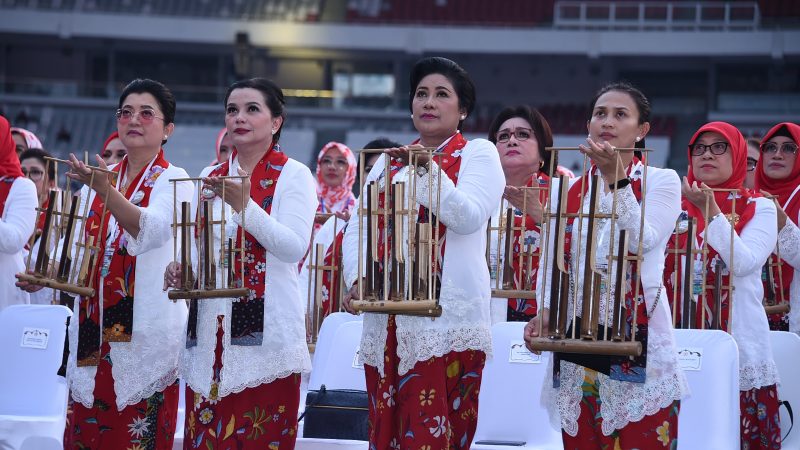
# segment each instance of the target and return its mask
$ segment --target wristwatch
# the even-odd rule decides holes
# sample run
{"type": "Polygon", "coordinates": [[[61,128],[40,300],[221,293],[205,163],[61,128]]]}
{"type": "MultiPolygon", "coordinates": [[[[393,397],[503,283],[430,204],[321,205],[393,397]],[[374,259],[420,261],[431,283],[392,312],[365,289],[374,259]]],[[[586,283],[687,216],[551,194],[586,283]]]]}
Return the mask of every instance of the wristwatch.
{"type": "Polygon", "coordinates": [[[630,185],[631,181],[629,177],[627,177],[617,181],[614,183],[610,183],[608,186],[610,190],[614,190],[621,189],[629,185],[630,185]]]}

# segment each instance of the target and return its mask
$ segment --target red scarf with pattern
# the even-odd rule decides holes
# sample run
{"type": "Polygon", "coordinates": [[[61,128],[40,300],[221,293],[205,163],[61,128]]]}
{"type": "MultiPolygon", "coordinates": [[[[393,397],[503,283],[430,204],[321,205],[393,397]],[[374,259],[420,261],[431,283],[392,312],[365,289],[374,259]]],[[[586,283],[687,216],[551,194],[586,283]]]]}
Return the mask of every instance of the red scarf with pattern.
{"type": "MultiPolygon", "coordinates": [[[[238,227],[235,248],[240,248],[243,244],[245,251],[243,280],[234,280],[237,287],[243,286],[249,288],[249,296],[240,298],[232,303],[231,322],[231,345],[258,346],[263,342],[264,301],[265,287],[267,250],[249,233],[238,227]]],[[[250,198],[269,214],[271,210],[278,179],[288,158],[274,141],[272,146],[262,157],[253,169],[250,179],[250,198]]],[[[197,299],[190,302],[189,323],[187,334],[187,348],[196,345],[197,327],[197,299]]],[[[237,154],[235,149],[230,159],[218,166],[209,173],[208,177],[231,175],[229,163],[237,154]]],[[[238,273],[238,269],[242,263],[241,253],[237,251],[234,255],[234,273],[238,273]]],[[[216,195],[213,195],[202,200],[211,200],[216,195]]]]}
{"type": "MultiPolygon", "coordinates": [[[[127,252],[127,241],[119,223],[109,227],[111,216],[110,210],[102,218],[103,202],[99,195],[95,195],[88,215],[83,242],[88,243],[90,237],[94,238],[95,244],[100,248],[99,253],[94,256],[94,275],[93,286],[96,296],[80,298],[79,337],[77,354],[78,366],[95,366],[99,364],[101,342],[129,342],[132,337],[134,310],[136,258],[127,252]],[[102,306],[102,329],[100,325],[100,310],[102,306]]],[[[161,148],[149,168],[144,167],[130,181],[122,194],[130,201],[139,207],[146,208],[149,204],[151,192],[157,179],[169,166],[169,162],[165,158],[161,148]]],[[[115,183],[119,177],[124,176],[129,165],[127,156],[112,171],[116,174],[112,178],[115,183]]]]}

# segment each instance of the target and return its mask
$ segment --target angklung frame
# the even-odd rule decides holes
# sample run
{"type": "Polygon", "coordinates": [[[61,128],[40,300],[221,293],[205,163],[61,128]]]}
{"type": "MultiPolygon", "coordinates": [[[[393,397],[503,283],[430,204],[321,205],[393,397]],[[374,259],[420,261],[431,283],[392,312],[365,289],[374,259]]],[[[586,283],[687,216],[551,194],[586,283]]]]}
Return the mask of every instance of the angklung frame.
{"type": "MultiPolygon", "coordinates": [[[[591,188],[587,190],[587,175],[580,180],[580,201],[577,213],[567,212],[569,180],[566,176],[552,178],[551,184],[544,215],[544,237],[541,241],[540,285],[536,287],[542,300],[549,289],[550,307],[546,329],[541,319],[538,323],[538,336],[528,341],[532,350],[571,353],[636,357],[642,355],[642,343],[636,339],[637,307],[631,312],[634,326],[627,330],[625,302],[629,264],[636,262],[640,267],[643,260],[643,249],[641,239],[632,251],[628,247],[628,230],[619,230],[618,238],[616,231],[618,192],[613,189],[611,213],[599,213],[599,184],[604,181],[597,175],[592,175],[591,188]],[[610,220],[606,264],[607,271],[597,266],[597,241],[599,220],[610,220]],[[570,219],[576,248],[575,261],[571,262],[570,249],[565,249],[566,230],[570,219]],[[581,264],[583,281],[580,311],[580,332],[575,331],[579,316],[577,282],[578,271],[573,268],[581,264]],[[605,310],[600,314],[601,295],[606,295],[605,310]],[[585,195],[589,196],[589,212],[584,212],[585,195]],[[582,239],[584,226],[588,227],[586,243],[582,239]],[[602,318],[604,322],[602,332],[599,325],[602,318]],[[552,204],[554,198],[558,198],[558,204],[552,204]],[[558,189],[558,195],[554,195],[554,189],[558,189]],[[552,273],[547,276],[551,265],[552,273]]],[[[615,148],[617,161],[621,161],[621,152],[640,152],[643,156],[642,185],[647,186],[647,156],[651,149],[628,148],[615,148]]],[[[631,283],[634,298],[639,299],[641,269],[631,272],[631,283]]],[[[552,148],[545,149],[555,153],[551,159],[550,173],[554,173],[552,165],[560,151],[579,151],[576,147],[552,148]]],[[[644,227],[646,189],[642,189],[640,205],[640,230],[644,227]]],[[[584,156],[582,173],[586,174],[590,164],[588,156],[584,156]]],[[[616,179],[620,179],[625,173],[617,173],[616,179]]],[[[540,307],[540,316],[545,311],[540,307]]]]}

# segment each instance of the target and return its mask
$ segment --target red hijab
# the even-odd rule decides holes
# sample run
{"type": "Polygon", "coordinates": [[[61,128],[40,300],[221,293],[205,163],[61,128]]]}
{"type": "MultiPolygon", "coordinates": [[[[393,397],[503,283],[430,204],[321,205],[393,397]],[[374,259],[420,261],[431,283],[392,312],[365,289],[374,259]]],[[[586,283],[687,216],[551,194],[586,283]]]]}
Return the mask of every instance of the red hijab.
{"type": "MultiPolygon", "coordinates": [[[[792,194],[800,183],[800,155],[797,155],[791,172],[788,178],[778,180],[770,178],[766,175],[763,164],[763,157],[759,159],[756,169],[755,180],[755,187],[756,191],[763,190],[771,194],[776,196],[778,201],[791,220],[796,221],[800,211],[800,195],[795,195],[790,204],[787,204],[792,194]]],[[[795,144],[800,144],[800,125],[786,122],[775,125],[772,129],[770,129],[761,141],[761,147],[781,131],[786,131],[791,137],[795,144]]]]}
{"type": "MultiPolygon", "coordinates": [[[[704,132],[716,132],[722,135],[729,144],[728,150],[732,157],[732,174],[725,182],[708,187],[724,189],[738,189],[740,197],[736,199],[736,214],[740,217],[735,226],[736,232],[740,231],[753,216],[755,208],[748,207],[750,198],[757,196],[751,191],[746,189],[742,186],[746,176],[747,145],[744,137],[736,127],[725,122],[712,122],[704,125],[694,134],[689,142],[689,168],[687,179],[690,185],[696,181],[692,164],[691,147],[704,132]]],[[[732,212],[732,203],[731,194],[727,192],[715,192],[714,196],[717,204],[722,212],[727,215],[732,212]]],[[[704,228],[703,211],[684,199],[683,207],[691,217],[697,218],[698,224],[697,233],[701,232],[704,228]]]]}
{"type": "Polygon", "coordinates": [[[0,177],[23,177],[19,159],[16,153],[16,145],[12,138],[10,125],[5,117],[0,116],[0,177]]]}
{"type": "Polygon", "coordinates": [[[102,155],[106,148],[110,143],[112,141],[115,139],[119,138],[119,134],[118,131],[114,131],[114,132],[110,134],[103,144],[101,148],[101,155],[102,155]]]}

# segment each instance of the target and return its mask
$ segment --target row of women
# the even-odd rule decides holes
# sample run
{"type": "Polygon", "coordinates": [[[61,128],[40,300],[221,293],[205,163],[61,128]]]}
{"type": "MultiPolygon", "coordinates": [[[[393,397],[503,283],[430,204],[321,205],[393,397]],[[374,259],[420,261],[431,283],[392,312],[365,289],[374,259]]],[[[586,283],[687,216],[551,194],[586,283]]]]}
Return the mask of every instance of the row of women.
{"type": "MultiPolygon", "coordinates": [[[[682,182],[673,170],[650,167],[642,178],[644,160],[624,152],[620,161],[614,148],[643,147],[649,128],[650,104],[642,93],[626,83],[608,84],[592,99],[587,142],[579,147],[594,164],[582,178],[549,178],[547,171],[552,135],[544,117],[527,107],[507,108],[495,119],[487,139],[466,140],[459,130],[475,104],[475,87],[466,72],[453,61],[436,57],[419,60],[410,74],[409,109],[420,138],[408,147],[392,147],[379,157],[363,182],[408,178],[409,149],[416,145],[439,149],[431,160],[418,159],[416,203],[429,209],[426,185],[441,185],[438,281],[442,316],[435,318],[365,313],[359,359],[364,365],[369,401],[369,448],[469,448],[476,428],[482,370],[492,350],[490,327],[493,320],[530,318],[524,338],[534,338],[550,304],[548,294],[536,302],[491,300],[491,274],[486,262],[486,225],[505,201],[521,210],[514,219],[525,224],[532,242],[545,241],[542,205],[519,187],[569,182],[571,195],[599,175],[602,210],[615,209],[617,230],[628,230],[630,249],[642,242],[640,298],[625,298],[642,310],[636,325],[646,338],[646,356],[623,362],[626,370],[596,371],[555,356],[554,384],[547,383],[543,395],[554,424],[563,430],[564,448],[675,448],[680,402],[689,392],[675,356],[669,283],[674,277],[665,261],[668,245],[683,245],[671,237],[678,218],[694,218],[699,223],[691,240],[709,242],[708,274],[735,253],[733,264],[720,275],[734,284],[733,298],[724,300],[724,327],[739,343],[742,439],[744,448],[780,448],[776,367],[769,347],[767,318],[762,307],[762,266],[777,247],[788,268],[798,256],[797,146],[800,128],[790,123],[777,125],[763,139],[756,183],[774,199],[742,188],[746,170],[746,143],[734,126],[716,121],[701,127],[689,142],[690,170],[682,182]],[[732,194],[709,194],[705,187],[734,189],[732,194]]],[[[310,169],[283,154],[278,141],[285,118],[283,93],[274,83],[260,78],[231,84],[225,96],[225,124],[232,148],[225,159],[203,171],[204,185],[199,195],[212,203],[216,218],[225,210],[230,226],[215,236],[216,243],[228,238],[246,250],[234,263],[244,265],[242,284],[251,294],[242,298],[171,303],[165,290],[180,287],[184,267],[172,261],[173,187],[169,180],[188,176],[184,170],[169,163],[163,147],[174,130],[175,100],[166,87],[152,80],[134,80],[121,94],[117,113],[118,135],[128,154],[110,169],[116,176],[98,177],[80,193],[91,206],[84,239],[96,239],[103,250],[95,269],[95,296],[74,298],[67,369],[72,409],[65,434],[65,448],[171,448],[177,411],[179,377],[186,381],[185,448],[293,448],[296,438],[301,374],[311,371],[297,267],[307,252],[319,203],[310,169]]],[[[7,121],[0,120],[3,219],[0,240],[4,275],[24,268],[15,258],[34,228],[35,211],[18,206],[35,202],[36,189],[21,172],[7,121]]],[[[347,294],[336,300],[347,310],[359,291],[359,208],[338,234],[347,294]]],[[[89,184],[92,170],[73,156],[68,177],[89,184]]],[[[198,196],[190,182],[178,182],[174,194],[179,203],[198,196]]],[[[532,265],[516,268],[516,281],[545,276],[532,265]]],[[[568,267],[574,281],[569,288],[581,300],[581,266],[568,267]]],[[[570,253],[587,244],[586,226],[571,243],[570,253]]],[[[588,212],[588,198],[569,207],[588,212]]],[[[791,278],[788,297],[800,282],[791,278]]],[[[39,287],[18,282],[25,292],[39,287]]]]}

